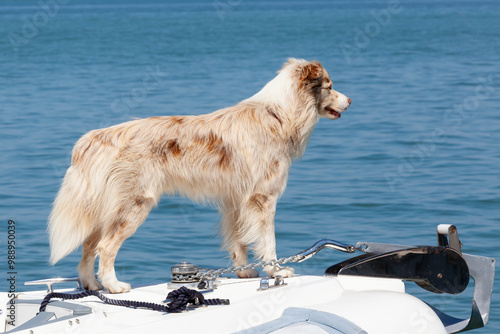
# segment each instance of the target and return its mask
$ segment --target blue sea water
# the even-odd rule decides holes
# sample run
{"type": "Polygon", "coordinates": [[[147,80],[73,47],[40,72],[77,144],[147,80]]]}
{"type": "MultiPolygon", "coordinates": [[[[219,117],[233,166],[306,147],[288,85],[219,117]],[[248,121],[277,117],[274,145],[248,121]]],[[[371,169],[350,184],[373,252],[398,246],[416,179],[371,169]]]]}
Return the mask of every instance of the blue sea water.
{"type": "MultiPolygon", "coordinates": [[[[336,89],[353,99],[352,107],[337,121],[320,120],[302,160],[293,165],[286,191],[277,206],[276,233],[279,257],[293,255],[323,237],[346,242],[368,241],[436,245],[435,227],[441,223],[456,224],[466,252],[500,258],[500,107],[500,3],[495,1],[254,1],[246,0],[172,1],[88,0],[18,1],[0,2],[0,264],[0,291],[8,290],[8,220],[16,221],[16,290],[24,290],[23,281],[59,276],[75,276],[80,254],[78,250],[53,267],[48,265],[49,250],[45,224],[68,163],[73,145],[85,132],[132,119],[157,115],[202,114],[229,106],[256,93],[275,73],[289,56],[320,60],[331,75],[336,89]]],[[[211,269],[230,264],[217,235],[218,212],[213,208],[196,205],[185,199],[164,197],[135,235],[125,242],[116,260],[118,278],[136,285],[167,281],[170,266],[183,259],[211,269]]],[[[470,289],[460,296],[433,295],[408,284],[408,290],[450,313],[467,318],[472,294],[470,289]]],[[[293,266],[298,273],[320,275],[330,265],[346,258],[344,254],[324,251],[311,260],[293,266]]],[[[489,325],[477,333],[500,333],[500,289],[497,275],[489,325]]]]}

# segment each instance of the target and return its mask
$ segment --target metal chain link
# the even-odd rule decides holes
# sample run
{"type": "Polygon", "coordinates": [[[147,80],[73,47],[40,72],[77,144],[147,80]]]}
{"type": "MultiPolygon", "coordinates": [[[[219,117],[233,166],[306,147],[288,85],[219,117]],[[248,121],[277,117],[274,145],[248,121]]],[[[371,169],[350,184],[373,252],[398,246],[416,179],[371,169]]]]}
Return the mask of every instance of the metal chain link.
{"type": "Polygon", "coordinates": [[[252,263],[244,265],[236,266],[232,266],[225,268],[214,269],[210,269],[206,271],[201,271],[194,275],[176,275],[176,278],[181,280],[184,279],[196,279],[211,278],[220,276],[228,273],[232,273],[249,269],[262,268],[268,266],[283,265],[281,264],[298,262],[305,257],[301,255],[295,255],[285,258],[275,259],[267,261],[262,260],[256,263],[252,263]]]}

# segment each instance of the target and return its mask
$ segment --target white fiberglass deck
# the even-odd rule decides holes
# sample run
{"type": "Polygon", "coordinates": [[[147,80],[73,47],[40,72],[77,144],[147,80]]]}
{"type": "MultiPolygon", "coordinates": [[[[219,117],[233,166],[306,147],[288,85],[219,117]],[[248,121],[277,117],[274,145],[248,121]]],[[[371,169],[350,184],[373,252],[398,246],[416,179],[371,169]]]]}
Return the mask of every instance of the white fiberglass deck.
{"type": "MultiPolygon", "coordinates": [[[[338,333],[346,333],[346,331],[334,331],[335,325],[321,324],[317,327],[307,323],[307,316],[302,319],[293,319],[294,315],[320,313],[327,322],[337,319],[345,319],[345,323],[350,323],[371,334],[382,333],[422,333],[446,333],[444,326],[436,315],[425,303],[414,297],[404,293],[404,283],[399,280],[346,276],[342,277],[300,276],[284,279],[287,285],[258,292],[260,279],[245,279],[221,278],[219,287],[211,292],[204,293],[205,298],[222,298],[230,300],[230,305],[201,307],[177,314],[170,314],[143,309],[137,309],[108,305],[93,296],[77,300],[69,300],[62,303],[50,303],[46,310],[46,314],[55,313],[46,323],[32,324],[27,330],[18,331],[23,328],[21,323],[33,317],[38,310],[39,304],[45,295],[45,291],[21,293],[18,298],[16,314],[18,323],[16,327],[7,326],[8,330],[35,334],[50,333],[155,333],[164,332],[187,333],[231,333],[240,331],[244,333],[265,333],[274,331],[278,333],[306,333],[306,327],[313,332],[338,333]],[[334,314],[328,319],[328,314],[334,314]]],[[[131,292],[117,295],[105,294],[110,298],[153,302],[160,304],[171,290],[164,284],[133,288],[131,292]]],[[[3,292],[2,301],[6,301],[7,297],[3,292]]]]}

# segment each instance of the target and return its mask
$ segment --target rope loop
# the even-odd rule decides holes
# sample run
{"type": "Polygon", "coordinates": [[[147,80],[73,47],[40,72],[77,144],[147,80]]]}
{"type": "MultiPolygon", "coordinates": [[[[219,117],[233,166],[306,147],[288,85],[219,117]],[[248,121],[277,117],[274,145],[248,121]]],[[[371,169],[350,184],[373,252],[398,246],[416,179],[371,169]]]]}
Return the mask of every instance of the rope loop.
{"type": "Polygon", "coordinates": [[[46,295],[40,306],[39,313],[44,312],[51,299],[56,298],[74,300],[94,295],[106,304],[118,306],[138,308],[143,308],[170,313],[179,313],[187,309],[189,304],[196,306],[205,305],[229,305],[229,300],[216,298],[212,299],[205,299],[201,293],[195,290],[189,289],[184,286],[176,290],[172,291],[167,295],[167,299],[172,299],[167,305],[138,301],[111,299],[105,296],[100,291],[86,290],[76,294],[68,293],[64,293],[52,292],[46,295]]]}

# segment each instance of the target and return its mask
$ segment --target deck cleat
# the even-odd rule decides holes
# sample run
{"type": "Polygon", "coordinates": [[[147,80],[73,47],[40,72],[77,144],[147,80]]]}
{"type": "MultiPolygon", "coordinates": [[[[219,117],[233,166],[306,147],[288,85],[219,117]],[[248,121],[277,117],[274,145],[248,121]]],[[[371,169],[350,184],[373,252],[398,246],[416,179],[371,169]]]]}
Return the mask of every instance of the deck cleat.
{"type": "Polygon", "coordinates": [[[272,285],[269,284],[270,278],[268,277],[262,278],[260,281],[260,285],[257,291],[264,291],[273,288],[285,286],[288,284],[286,283],[285,283],[284,279],[281,275],[277,275],[274,279],[274,284],[272,285]]]}

